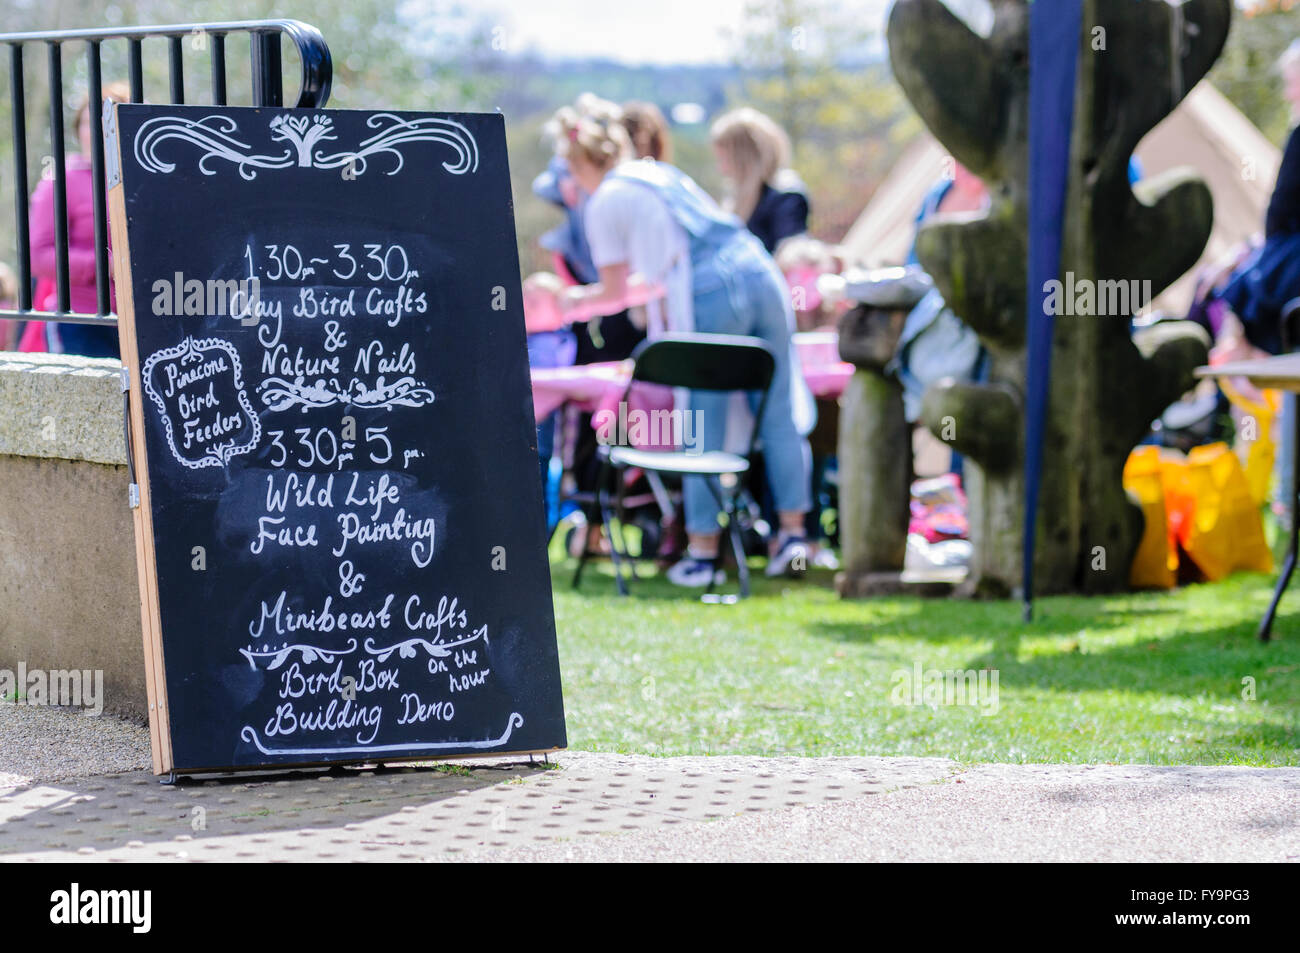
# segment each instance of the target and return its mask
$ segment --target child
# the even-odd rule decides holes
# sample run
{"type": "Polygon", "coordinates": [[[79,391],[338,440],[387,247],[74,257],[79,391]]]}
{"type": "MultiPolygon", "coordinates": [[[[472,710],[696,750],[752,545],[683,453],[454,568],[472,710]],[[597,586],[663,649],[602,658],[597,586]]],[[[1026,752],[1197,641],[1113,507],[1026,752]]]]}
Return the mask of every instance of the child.
{"type": "MultiPolygon", "coordinates": [[[[560,294],[565,286],[555,274],[540,272],[528,276],[523,283],[523,301],[529,362],[531,368],[550,368],[571,366],[574,362],[577,350],[576,335],[566,326],[560,303],[560,294]]],[[[558,410],[548,418],[538,422],[538,449],[544,496],[549,497],[549,478],[550,462],[554,447],[555,430],[559,415],[558,410]]]]}
{"type": "Polygon", "coordinates": [[[565,323],[561,311],[559,299],[565,284],[555,275],[548,272],[536,272],[523,280],[523,300],[526,328],[530,336],[536,333],[545,333],[559,330],[565,323]]]}
{"type": "Polygon", "coordinates": [[[802,235],[785,240],[777,249],[775,259],[789,286],[799,332],[833,329],[845,307],[826,299],[818,287],[818,280],[822,275],[839,273],[844,267],[837,249],[817,239],[802,235]]]}
{"type": "Polygon", "coordinates": [[[528,276],[523,283],[523,300],[530,368],[552,368],[572,365],[576,354],[576,336],[567,326],[560,304],[560,296],[564,286],[558,277],[550,273],[540,272],[528,276]]]}

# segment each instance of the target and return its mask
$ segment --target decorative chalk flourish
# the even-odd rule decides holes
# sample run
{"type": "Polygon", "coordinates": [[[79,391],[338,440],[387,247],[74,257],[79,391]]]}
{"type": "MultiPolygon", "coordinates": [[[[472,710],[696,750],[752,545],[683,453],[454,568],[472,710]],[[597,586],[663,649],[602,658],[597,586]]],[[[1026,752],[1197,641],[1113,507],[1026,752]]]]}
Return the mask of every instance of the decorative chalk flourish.
{"type": "Polygon", "coordinates": [[[203,153],[196,166],[203,175],[216,175],[215,160],[233,163],[244,180],[256,179],[258,171],[290,168],[343,169],[345,176],[355,178],[364,174],[375,156],[390,156],[394,166],[385,173],[394,176],[406,163],[401,149],[411,143],[430,142],[448,146],[455,152],[455,159],[441,162],[447,172],[458,175],[476,172],[478,164],[478,146],[470,130],[454,120],[430,117],[407,120],[391,113],[377,113],[367,118],[367,126],[378,131],[353,150],[327,153],[318,145],[338,139],[332,118],[323,113],[294,115],[278,114],[269,123],[269,140],[288,144],[282,152],[253,152],[254,146],[238,138],[238,123],[230,116],[214,115],[195,120],[172,116],[155,117],[142,124],[135,139],[134,153],[137,163],[147,171],[168,175],[177,165],[159,155],[159,146],[174,139],[197,146],[203,153]]]}
{"type": "Polygon", "coordinates": [[[275,748],[265,746],[255,727],[246,725],[241,729],[240,736],[244,741],[253,744],[261,753],[271,755],[327,755],[378,754],[388,752],[444,750],[449,749],[488,749],[502,746],[507,743],[514,729],[524,724],[524,717],[517,712],[511,712],[504,731],[499,737],[476,741],[457,741],[422,743],[401,743],[382,745],[362,745],[338,747],[275,748]]]}
{"type": "Polygon", "coordinates": [[[433,658],[444,658],[450,656],[453,650],[462,646],[476,642],[481,638],[484,644],[489,644],[487,626],[483,625],[470,636],[452,642],[438,642],[416,637],[388,646],[375,646],[373,638],[367,638],[364,646],[366,652],[376,657],[379,662],[385,662],[395,650],[401,658],[413,658],[417,655],[416,646],[422,647],[433,658]]]}
{"type": "Polygon", "coordinates": [[[358,379],[353,379],[346,388],[340,388],[336,379],[319,379],[313,383],[308,383],[300,376],[291,382],[281,377],[273,376],[264,379],[258,388],[264,403],[273,411],[280,411],[298,404],[306,413],[307,409],[349,404],[362,408],[392,408],[398,406],[417,408],[433,403],[436,395],[423,382],[409,376],[403,377],[389,384],[382,375],[377,378],[373,387],[358,379]]]}
{"type": "Polygon", "coordinates": [[[256,670],[258,660],[271,659],[265,667],[268,671],[277,669],[285,662],[289,655],[295,652],[300,653],[303,664],[310,664],[318,660],[327,664],[334,662],[337,656],[352,654],[357,648],[357,640],[349,638],[348,649],[335,649],[301,644],[283,645],[278,648],[269,648],[262,651],[239,649],[239,653],[249,661],[250,667],[256,670]]]}

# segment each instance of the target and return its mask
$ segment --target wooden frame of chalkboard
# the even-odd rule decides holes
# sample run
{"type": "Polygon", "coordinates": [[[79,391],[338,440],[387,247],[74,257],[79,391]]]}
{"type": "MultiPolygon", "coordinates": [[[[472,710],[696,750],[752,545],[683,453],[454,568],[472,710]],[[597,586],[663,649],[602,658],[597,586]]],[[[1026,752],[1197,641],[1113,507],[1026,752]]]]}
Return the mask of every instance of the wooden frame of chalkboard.
{"type": "MultiPolygon", "coordinates": [[[[151,757],[155,775],[171,771],[173,767],[168,722],[162,648],[158,619],[159,606],[146,450],[144,440],[143,395],[138,372],[139,363],[128,356],[136,352],[133,299],[129,269],[129,244],[124,232],[114,236],[122,267],[115,267],[119,339],[127,379],[124,383],[129,394],[126,411],[129,442],[127,450],[135,480],[130,489],[129,502],[132,508],[144,645],[145,677],[150,729],[151,757]]],[[[122,191],[119,186],[108,193],[110,222],[122,221],[125,215],[122,191]]]]}
{"type": "Polygon", "coordinates": [[[566,747],[565,730],[503,122],[501,115],[118,104],[105,114],[109,208],[121,346],[127,381],[133,504],[153,767],[156,774],[542,753],[566,747]]]}

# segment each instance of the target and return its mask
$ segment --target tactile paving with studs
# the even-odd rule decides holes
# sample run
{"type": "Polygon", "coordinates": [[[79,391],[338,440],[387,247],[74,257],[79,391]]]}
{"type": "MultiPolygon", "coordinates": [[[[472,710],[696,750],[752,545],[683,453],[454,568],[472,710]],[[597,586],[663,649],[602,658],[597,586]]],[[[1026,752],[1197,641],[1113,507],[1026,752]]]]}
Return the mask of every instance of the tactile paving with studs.
{"type": "Polygon", "coordinates": [[[290,774],[188,779],[169,786],[142,772],[0,788],[0,860],[402,860],[490,856],[494,851],[705,822],[732,816],[827,803],[925,784],[953,775],[957,766],[943,759],[827,758],[657,758],[565,752],[543,761],[458,762],[432,766],[304,771],[290,774]]]}

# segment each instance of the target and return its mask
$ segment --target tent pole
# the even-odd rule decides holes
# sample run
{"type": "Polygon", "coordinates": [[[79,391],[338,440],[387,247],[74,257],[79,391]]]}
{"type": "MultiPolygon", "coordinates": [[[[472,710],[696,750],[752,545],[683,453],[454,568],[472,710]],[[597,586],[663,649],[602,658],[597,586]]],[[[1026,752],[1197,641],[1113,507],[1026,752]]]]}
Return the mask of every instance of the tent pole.
{"type": "Polygon", "coordinates": [[[1073,112],[1076,70],[1081,34],[1083,0],[1031,0],[1029,16],[1029,113],[1027,306],[1025,485],[1025,508],[1023,550],[1023,620],[1032,622],[1037,512],[1042,472],[1042,447],[1049,407],[1053,318],[1046,308],[1047,282],[1059,277],[1073,112]]]}

